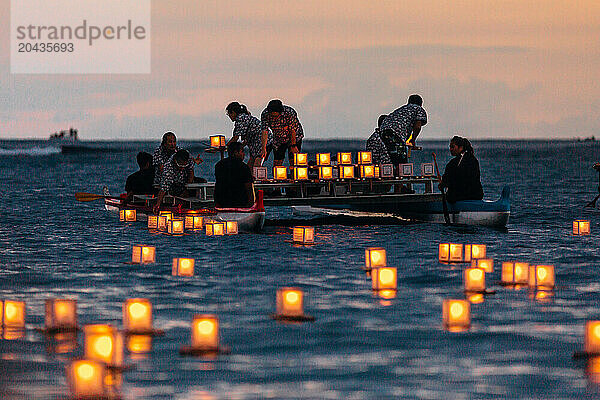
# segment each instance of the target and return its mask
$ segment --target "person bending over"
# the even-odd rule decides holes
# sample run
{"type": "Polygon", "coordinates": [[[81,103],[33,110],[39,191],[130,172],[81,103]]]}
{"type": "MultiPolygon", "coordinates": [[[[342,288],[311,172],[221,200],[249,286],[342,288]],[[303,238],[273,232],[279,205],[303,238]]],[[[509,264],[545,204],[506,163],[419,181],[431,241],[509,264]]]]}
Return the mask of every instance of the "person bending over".
{"type": "Polygon", "coordinates": [[[479,163],[474,154],[474,150],[469,140],[455,135],[451,140],[449,145],[450,153],[454,158],[450,160],[445,169],[440,185],[440,189],[447,188],[447,198],[448,202],[453,203],[460,200],[481,200],[484,194],[480,179],[480,170],[479,163]]]}
{"type": "Polygon", "coordinates": [[[154,213],[157,213],[164,198],[167,194],[180,197],[187,197],[188,193],[186,188],[186,184],[194,182],[194,165],[193,160],[190,156],[188,151],[184,150],[178,150],[167,162],[164,167],[160,185],[160,190],[158,194],[156,203],[153,208],[154,213]]]}
{"type": "Polygon", "coordinates": [[[244,147],[242,143],[238,142],[231,142],[228,146],[228,157],[218,162],[215,166],[215,186],[214,197],[216,207],[251,207],[255,201],[254,189],[253,185],[254,179],[250,167],[243,162],[244,158],[244,147]]]}
{"type": "Polygon", "coordinates": [[[154,194],[154,189],[153,185],[154,181],[154,168],[152,163],[153,159],[152,155],[146,152],[139,152],[136,157],[137,162],[139,167],[138,171],[128,176],[125,186],[125,190],[127,193],[125,200],[125,204],[131,201],[134,195],[147,195],[154,194]]]}
{"type": "Polygon", "coordinates": [[[292,107],[282,104],[281,100],[275,99],[270,101],[261,114],[261,127],[262,131],[261,144],[261,158],[266,159],[268,153],[267,149],[269,129],[272,131],[273,136],[274,166],[282,165],[287,151],[291,166],[293,163],[293,154],[297,153],[301,150],[302,140],[304,136],[302,125],[300,123],[296,112],[292,107]]]}
{"type": "MultiPolygon", "coordinates": [[[[237,102],[231,102],[226,108],[226,113],[234,124],[234,128],[231,140],[228,143],[228,145],[236,141],[241,138],[243,145],[248,147],[249,154],[248,167],[260,166],[262,162],[261,152],[262,148],[261,127],[261,123],[259,119],[251,115],[246,106],[237,102]]],[[[267,146],[271,144],[268,137],[267,146]]]]}

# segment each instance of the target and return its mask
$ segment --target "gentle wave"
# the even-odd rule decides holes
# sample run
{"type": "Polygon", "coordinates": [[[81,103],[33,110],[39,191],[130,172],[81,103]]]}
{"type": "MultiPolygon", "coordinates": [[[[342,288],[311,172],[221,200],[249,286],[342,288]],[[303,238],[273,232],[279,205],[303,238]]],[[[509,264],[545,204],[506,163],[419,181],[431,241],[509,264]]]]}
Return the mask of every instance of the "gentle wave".
{"type": "Polygon", "coordinates": [[[42,156],[61,153],[61,149],[59,147],[50,146],[46,147],[19,148],[11,149],[0,148],[0,156],[16,156],[20,155],[37,156],[42,156]]]}

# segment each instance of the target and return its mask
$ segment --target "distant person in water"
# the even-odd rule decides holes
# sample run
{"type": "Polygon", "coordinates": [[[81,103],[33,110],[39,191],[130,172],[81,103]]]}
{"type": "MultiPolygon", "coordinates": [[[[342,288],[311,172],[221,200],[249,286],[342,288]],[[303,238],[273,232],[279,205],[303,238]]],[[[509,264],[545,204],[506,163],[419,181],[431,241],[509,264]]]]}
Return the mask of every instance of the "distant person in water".
{"type": "Polygon", "coordinates": [[[274,166],[282,165],[287,152],[291,166],[293,163],[293,154],[298,153],[301,149],[304,133],[296,112],[292,107],[282,104],[281,100],[275,99],[270,101],[261,114],[261,127],[262,131],[261,144],[261,158],[266,159],[268,152],[268,141],[269,129],[272,131],[273,139],[274,166]]]}
{"type": "Polygon", "coordinates": [[[421,96],[414,94],[409,97],[407,104],[395,110],[384,119],[380,127],[380,136],[387,149],[388,153],[393,164],[407,163],[408,158],[408,146],[414,146],[421,129],[427,122],[427,115],[422,106],[423,102],[421,96]]]}
{"type": "Polygon", "coordinates": [[[159,210],[165,195],[170,195],[180,197],[188,197],[189,195],[186,185],[190,183],[199,182],[206,182],[206,180],[199,178],[195,178],[194,173],[194,160],[186,150],[178,150],[167,162],[164,166],[160,184],[160,189],[157,197],[157,201],[153,209],[156,214],[159,210]]]}
{"type": "Polygon", "coordinates": [[[472,146],[468,139],[458,136],[454,136],[451,140],[449,145],[450,153],[454,158],[450,160],[445,169],[440,185],[440,189],[447,188],[447,200],[451,203],[462,200],[482,200],[484,194],[480,179],[480,167],[472,146]]]}
{"type": "Polygon", "coordinates": [[[218,162],[215,166],[215,189],[214,193],[215,205],[218,207],[251,207],[255,201],[255,197],[253,184],[254,180],[250,167],[243,162],[245,156],[244,151],[244,145],[239,142],[230,142],[228,146],[228,157],[218,162]]]}
{"type": "Polygon", "coordinates": [[[139,167],[138,171],[128,176],[125,186],[125,190],[127,193],[125,204],[131,201],[134,195],[149,195],[154,193],[154,189],[153,185],[154,181],[154,167],[152,163],[153,157],[149,153],[143,152],[138,152],[136,159],[139,167]]]}
{"type": "MultiPolygon", "coordinates": [[[[155,169],[155,177],[154,184],[158,185],[161,183],[164,166],[175,153],[181,149],[177,145],[177,140],[175,134],[169,130],[162,137],[161,145],[155,149],[153,156],[153,165],[155,169]]],[[[200,164],[203,160],[198,156],[192,159],[196,164],[200,164]]]]}
{"type": "Polygon", "coordinates": [[[366,146],[366,150],[372,153],[372,159],[374,164],[391,164],[392,162],[389,155],[385,145],[382,140],[380,134],[380,128],[383,120],[388,116],[384,114],[379,117],[378,121],[378,125],[375,129],[371,136],[367,139],[366,146]]]}
{"type": "MultiPolygon", "coordinates": [[[[251,115],[246,106],[237,102],[231,102],[226,108],[226,112],[228,116],[234,124],[234,129],[230,140],[227,145],[236,142],[241,138],[242,144],[248,147],[249,153],[249,159],[247,164],[251,168],[261,165],[263,159],[261,156],[262,145],[261,128],[261,121],[257,118],[251,115]]],[[[271,139],[270,134],[267,140],[267,148],[271,145],[271,139]]],[[[267,154],[265,158],[269,156],[267,154]]]]}

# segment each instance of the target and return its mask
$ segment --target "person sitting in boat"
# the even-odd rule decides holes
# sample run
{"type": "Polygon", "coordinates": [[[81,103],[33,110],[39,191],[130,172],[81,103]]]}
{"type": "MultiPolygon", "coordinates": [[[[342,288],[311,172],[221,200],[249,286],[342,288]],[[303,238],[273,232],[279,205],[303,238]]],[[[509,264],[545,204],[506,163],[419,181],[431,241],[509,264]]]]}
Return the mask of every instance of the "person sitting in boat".
{"type": "Polygon", "coordinates": [[[388,116],[384,114],[379,117],[378,122],[378,126],[367,140],[366,145],[366,151],[371,152],[372,154],[372,159],[374,164],[391,164],[392,162],[388,153],[386,147],[381,138],[380,133],[380,128],[383,120],[388,116]]]}
{"type": "Polygon", "coordinates": [[[167,194],[180,197],[186,197],[189,195],[185,185],[195,182],[194,171],[194,161],[187,150],[178,150],[167,162],[164,166],[160,184],[160,189],[157,197],[157,201],[153,208],[153,212],[157,213],[164,198],[167,194]]]}
{"type": "MultiPolygon", "coordinates": [[[[262,161],[261,152],[262,147],[261,128],[261,121],[257,118],[251,115],[246,106],[237,102],[231,102],[226,108],[226,113],[234,124],[234,129],[230,140],[227,145],[237,141],[241,138],[243,145],[248,147],[249,153],[249,159],[247,164],[251,168],[261,166],[262,161]]],[[[268,137],[267,146],[271,144],[268,137]]]]}
{"type": "MultiPolygon", "coordinates": [[[[172,156],[181,149],[177,145],[177,140],[175,134],[169,130],[162,137],[161,145],[157,148],[155,150],[153,154],[153,164],[155,171],[154,185],[160,185],[165,164],[169,161],[172,156]]],[[[197,158],[191,158],[196,164],[200,164],[203,161],[198,154],[197,158]]]]}
{"type": "Polygon", "coordinates": [[[230,142],[227,147],[228,153],[228,157],[218,162],[215,166],[215,185],[214,198],[216,207],[251,207],[255,201],[255,197],[253,184],[254,180],[250,167],[244,163],[244,145],[239,142],[230,142]]]}
{"type": "Polygon", "coordinates": [[[154,167],[152,163],[153,159],[152,155],[146,152],[139,152],[136,157],[137,162],[139,167],[138,171],[128,176],[125,186],[125,190],[127,193],[125,200],[125,204],[131,201],[134,195],[149,195],[154,194],[154,189],[153,185],[154,181],[154,167]]]}
{"type": "Polygon", "coordinates": [[[441,191],[447,187],[447,192],[446,197],[448,202],[453,203],[460,200],[482,200],[484,194],[480,179],[480,170],[479,163],[474,154],[473,147],[468,139],[458,136],[454,136],[451,140],[449,146],[450,152],[453,157],[446,166],[445,171],[442,177],[442,181],[439,186],[441,191]]]}
{"type": "Polygon", "coordinates": [[[380,135],[382,140],[385,145],[392,163],[396,165],[402,163],[406,163],[408,159],[408,146],[414,146],[421,129],[427,122],[427,115],[422,106],[423,102],[421,96],[414,94],[409,97],[407,104],[395,110],[384,119],[380,127],[380,135]]]}
{"type": "Polygon", "coordinates": [[[291,165],[293,164],[293,154],[298,153],[301,149],[304,133],[296,112],[292,107],[282,104],[282,100],[272,99],[268,104],[261,114],[261,127],[262,131],[261,144],[261,158],[265,160],[268,154],[267,148],[268,142],[269,128],[272,132],[273,136],[274,166],[282,165],[285,158],[286,151],[291,165]]]}

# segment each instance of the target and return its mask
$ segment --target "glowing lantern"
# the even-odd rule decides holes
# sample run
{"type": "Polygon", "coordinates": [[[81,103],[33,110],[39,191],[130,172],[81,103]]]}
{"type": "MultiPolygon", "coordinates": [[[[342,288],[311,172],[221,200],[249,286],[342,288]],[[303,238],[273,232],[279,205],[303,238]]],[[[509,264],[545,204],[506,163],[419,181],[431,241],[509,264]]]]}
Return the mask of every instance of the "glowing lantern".
{"type": "Polygon", "coordinates": [[[132,263],[137,264],[149,264],[155,262],[155,247],[142,245],[134,245],[132,253],[132,263]]]}
{"type": "Polygon", "coordinates": [[[124,210],[120,210],[120,221],[129,222],[133,222],[137,221],[136,210],[132,209],[122,209],[124,210]]]}
{"type": "Polygon", "coordinates": [[[214,136],[210,136],[210,143],[212,148],[221,148],[226,146],[226,140],[225,136],[221,135],[212,135],[214,136]]]}
{"type": "Polygon", "coordinates": [[[381,164],[380,167],[380,177],[383,178],[394,178],[394,165],[392,164],[381,164]]]}
{"type": "Polygon", "coordinates": [[[172,266],[172,276],[194,276],[194,268],[195,260],[190,258],[174,258],[172,266]]]}
{"type": "Polygon", "coordinates": [[[573,235],[589,235],[590,233],[590,221],[586,220],[576,220],[574,221],[573,222],[573,235]]]}
{"type": "Polygon", "coordinates": [[[308,180],[308,168],[306,167],[294,167],[293,170],[294,180],[308,180]]]}
{"type": "Polygon", "coordinates": [[[273,175],[275,180],[287,180],[287,168],[284,166],[274,166],[273,169],[273,175]]]}
{"type": "Polygon", "coordinates": [[[343,165],[339,167],[339,175],[341,179],[352,179],[355,177],[354,174],[354,166],[350,165],[343,165]]]}
{"type": "Polygon", "coordinates": [[[299,317],[304,315],[303,306],[303,292],[301,289],[292,287],[285,287],[277,290],[276,297],[276,315],[283,317],[299,317]]]}
{"type": "Polygon", "coordinates": [[[369,248],[365,249],[365,268],[369,270],[373,268],[383,267],[387,266],[386,261],[386,253],[385,249],[377,247],[372,247],[374,248],[369,248]]]}
{"type": "Polygon", "coordinates": [[[184,233],[184,220],[182,219],[173,219],[168,223],[167,227],[167,231],[169,234],[176,235],[183,235],[184,233]]]}
{"type": "Polygon", "coordinates": [[[439,247],[438,258],[440,262],[449,262],[450,248],[450,244],[446,243],[441,243],[443,244],[439,244],[439,247]]]}
{"type": "Polygon", "coordinates": [[[394,267],[380,267],[371,269],[372,287],[373,290],[395,290],[397,287],[397,269],[394,267]]]}
{"type": "Polygon", "coordinates": [[[486,245],[471,244],[467,244],[466,246],[465,244],[465,251],[464,260],[465,262],[469,262],[475,259],[479,259],[487,257],[486,256],[486,245]]]}
{"type": "Polygon", "coordinates": [[[464,289],[467,292],[485,292],[485,271],[480,268],[468,268],[463,271],[464,289]]]}
{"type": "Polygon", "coordinates": [[[591,382],[595,384],[600,384],[600,357],[596,356],[588,358],[586,366],[586,373],[591,382]]]}
{"type": "Polygon", "coordinates": [[[134,334],[128,336],[126,342],[126,346],[129,353],[134,354],[142,354],[147,353],[151,351],[152,345],[152,335],[134,334]]]}
{"type": "Polygon", "coordinates": [[[293,160],[294,166],[304,166],[308,165],[308,157],[307,153],[294,153],[293,160]]]}
{"type": "Polygon", "coordinates": [[[203,228],[203,218],[202,216],[194,215],[188,215],[186,216],[185,217],[185,229],[192,230],[199,230],[203,228]]]}
{"type": "Polygon", "coordinates": [[[476,293],[470,292],[469,294],[468,292],[467,300],[472,304],[478,304],[483,303],[484,299],[484,295],[481,293],[476,293]]]}
{"type": "Polygon", "coordinates": [[[440,262],[463,262],[463,244],[443,243],[439,245],[439,255],[438,257],[440,262]]]}
{"type": "Polygon", "coordinates": [[[125,331],[135,333],[147,333],[153,331],[152,324],[152,306],[149,299],[135,298],[133,299],[128,299],[123,305],[123,324],[125,331]]]}
{"type": "Polygon", "coordinates": [[[529,286],[534,287],[541,290],[553,289],[555,284],[555,280],[554,267],[550,265],[529,265],[529,286]]]}
{"type": "Polygon", "coordinates": [[[472,262],[471,266],[474,267],[483,269],[486,273],[489,273],[493,272],[493,259],[473,259],[472,262]]]}
{"type": "Polygon", "coordinates": [[[153,215],[149,215],[147,221],[147,225],[148,229],[158,229],[158,216],[153,215]]]}
{"type": "Polygon", "coordinates": [[[217,317],[214,315],[195,315],[192,322],[191,346],[195,349],[200,349],[209,351],[212,350],[218,350],[219,346],[219,323],[217,317]]]}
{"type": "Polygon", "coordinates": [[[331,160],[330,153],[318,153],[317,156],[317,165],[320,166],[328,166],[331,164],[331,160]]]}
{"type": "Polygon", "coordinates": [[[98,362],[85,359],[73,361],[66,367],[66,375],[71,397],[75,399],[100,399],[108,397],[108,392],[105,386],[106,372],[105,366],[98,362]]]}
{"type": "Polygon", "coordinates": [[[164,216],[159,216],[157,222],[157,229],[160,231],[165,231],[167,230],[167,226],[170,220],[168,216],[162,215],[164,216]]]}
{"type": "Polygon", "coordinates": [[[598,355],[600,354],[600,321],[587,321],[585,327],[585,345],[584,349],[585,353],[591,354],[598,355]]]}
{"type": "Polygon", "coordinates": [[[267,180],[267,167],[260,166],[258,167],[253,167],[253,176],[258,180],[267,180]]]}
{"type": "Polygon", "coordinates": [[[329,166],[321,166],[318,168],[319,172],[319,179],[327,180],[328,179],[333,179],[333,167],[329,166]]]}
{"type": "Polygon", "coordinates": [[[15,330],[24,329],[25,325],[26,313],[26,309],[25,302],[21,301],[5,300],[4,302],[0,302],[0,306],[2,306],[2,316],[0,319],[0,321],[4,327],[15,330]]]}
{"type": "Polygon", "coordinates": [[[221,222],[217,222],[213,221],[214,222],[209,222],[205,224],[206,230],[206,235],[209,236],[223,236],[225,233],[225,224],[221,222]]]}
{"type": "Polygon", "coordinates": [[[351,153],[337,153],[337,159],[338,165],[348,165],[352,164],[352,158],[351,153]]]}
{"type": "Polygon", "coordinates": [[[84,353],[86,358],[105,363],[112,367],[121,367],[123,363],[123,336],[113,326],[96,324],[97,325],[84,325],[84,353]]]}
{"type": "Polygon", "coordinates": [[[360,165],[360,177],[363,178],[375,178],[375,166],[371,165],[360,165]]]}
{"type": "Polygon", "coordinates": [[[461,331],[469,328],[470,324],[470,303],[465,300],[448,299],[443,301],[443,323],[445,328],[451,331],[461,331]]]}
{"type": "Polygon", "coordinates": [[[173,212],[164,210],[163,211],[159,211],[159,216],[166,216],[167,218],[167,220],[171,220],[173,217],[173,212]]]}
{"type": "Polygon", "coordinates": [[[361,164],[372,164],[372,153],[370,152],[358,152],[358,163],[361,164]]]}
{"type": "Polygon", "coordinates": [[[520,262],[502,262],[501,282],[507,284],[528,284],[529,270],[529,264],[520,262]]]}
{"type": "Polygon", "coordinates": [[[77,330],[77,305],[76,300],[70,299],[47,299],[45,302],[45,330],[77,330]]]}
{"type": "Polygon", "coordinates": [[[293,242],[301,244],[310,244],[314,243],[314,227],[301,226],[299,227],[293,227],[293,242]]]}
{"type": "Polygon", "coordinates": [[[238,225],[237,221],[227,221],[225,224],[225,234],[229,235],[233,235],[238,234],[238,225]]]}
{"type": "Polygon", "coordinates": [[[375,179],[376,178],[380,178],[380,169],[379,165],[375,165],[374,170],[375,179]]]}

